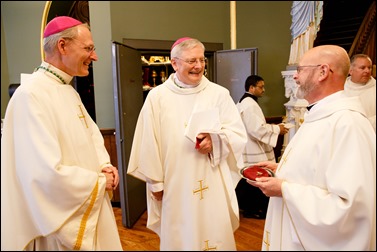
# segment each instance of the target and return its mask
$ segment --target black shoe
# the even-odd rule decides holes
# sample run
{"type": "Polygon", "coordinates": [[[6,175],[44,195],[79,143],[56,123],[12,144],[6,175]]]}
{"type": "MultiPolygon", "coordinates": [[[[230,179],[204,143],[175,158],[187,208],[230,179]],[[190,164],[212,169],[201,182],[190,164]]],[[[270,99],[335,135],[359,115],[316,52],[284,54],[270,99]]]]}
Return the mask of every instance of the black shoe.
{"type": "Polygon", "coordinates": [[[243,213],[243,217],[246,218],[262,219],[265,219],[266,215],[267,214],[261,211],[257,212],[244,211],[243,213]]]}

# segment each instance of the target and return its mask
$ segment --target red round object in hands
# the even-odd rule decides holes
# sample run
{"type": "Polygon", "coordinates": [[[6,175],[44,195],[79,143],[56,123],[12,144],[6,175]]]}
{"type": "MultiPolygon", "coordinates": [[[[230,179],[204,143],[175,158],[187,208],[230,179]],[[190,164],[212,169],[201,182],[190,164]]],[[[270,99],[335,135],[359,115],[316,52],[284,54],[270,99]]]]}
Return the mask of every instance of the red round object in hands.
{"type": "Polygon", "coordinates": [[[257,179],[255,178],[264,177],[269,177],[274,176],[273,172],[270,170],[269,169],[254,165],[255,166],[251,166],[244,168],[240,171],[243,178],[248,179],[254,181],[257,179]]]}

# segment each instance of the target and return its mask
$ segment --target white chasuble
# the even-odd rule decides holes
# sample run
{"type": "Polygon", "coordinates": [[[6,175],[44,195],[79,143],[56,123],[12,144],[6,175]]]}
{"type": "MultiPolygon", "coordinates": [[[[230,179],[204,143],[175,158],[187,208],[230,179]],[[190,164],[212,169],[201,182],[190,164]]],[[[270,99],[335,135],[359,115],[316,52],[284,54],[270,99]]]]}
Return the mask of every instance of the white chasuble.
{"type": "Polygon", "coordinates": [[[375,179],[376,159],[376,135],[366,118],[362,113],[362,109],[356,98],[345,97],[344,93],[340,91],[320,101],[305,115],[303,124],[288,145],[281,159],[275,175],[284,180],[282,187],[282,197],[271,197],[269,203],[262,246],[262,250],[283,250],[346,251],[375,250],[376,228],[375,224],[376,210],[376,183],[375,179]]]}
{"type": "MultiPolygon", "coordinates": [[[[80,99],[78,94],[70,84],[64,84],[51,74],[41,69],[30,75],[22,75],[20,86],[10,100],[5,117],[1,146],[1,248],[5,250],[122,250],[118,232],[109,196],[105,191],[106,179],[101,172],[102,168],[110,164],[110,158],[104,146],[103,138],[97,126],[90,117],[80,99]]],[[[69,83],[72,77],[50,66],[69,83]]]]}
{"type": "Polygon", "coordinates": [[[147,182],[148,227],[160,236],[160,250],[236,250],[233,232],[239,227],[239,213],[235,189],[240,178],[239,171],[242,167],[242,151],[246,142],[246,132],[236,107],[227,90],[220,86],[209,81],[204,77],[199,85],[193,88],[180,88],[173,83],[173,73],[166,82],[156,87],[150,91],[141,110],[135,132],[128,169],[128,173],[142,180],[147,182]],[[209,156],[201,154],[196,150],[193,137],[198,132],[210,133],[213,144],[213,153],[209,156]],[[151,195],[151,191],[164,191],[162,201],[156,201],[151,195]]]}
{"type": "Polygon", "coordinates": [[[365,85],[361,84],[358,84],[351,81],[351,77],[347,77],[344,87],[345,93],[349,96],[358,96],[363,107],[365,111],[367,117],[376,131],[376,81],[372,76],[370,79],[365,85]]]}

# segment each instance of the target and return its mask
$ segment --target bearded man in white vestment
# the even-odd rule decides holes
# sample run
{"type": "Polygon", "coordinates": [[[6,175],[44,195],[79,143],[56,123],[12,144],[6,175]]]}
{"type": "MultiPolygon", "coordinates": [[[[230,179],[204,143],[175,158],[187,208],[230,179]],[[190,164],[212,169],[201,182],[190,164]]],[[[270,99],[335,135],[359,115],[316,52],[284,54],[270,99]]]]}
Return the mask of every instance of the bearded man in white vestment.
{"type": "Polygon", "coordinates": [[[98,59],[88,25],[70,17],[61,16],[55,18],[48,23],[44,32],[44,44],[45,58],[33,74],[21,74],[21,84],[11,98],[6,111],[1,143],[1,250],[19,251],[24,250],[49,251],[62,250],[68,251],[75,250],[122,250],[121,244],[110,199],[113,190],[120,183],[117,169],[111,165],[101,132],[84,107],[79,95],[70,83],[74,76],[87,76],[90,63],[98,59]]]}
{"type": "Polygon", "coordinates": [[[372,76],[372,61],[368,55],[362,54],[357,54],[352,56],[350,70],[344,86],[345,93],[350,96],[358,96],[365,110],[366,115],[374,128],[376,132],[376,80],[372,76]]]}
{"type": "Polygon", "coordinates": [[[308,250],[349,251],[376,250],[376,135],[357,97],[347,97],[343,90],[345,80],[348,74],[350,62],[347,52],[343,48],[333,45],[325,45],[312,48],[304,55],[300,62],[294,77],[298,87],[297,97],[308,100],[310,109],[305,114],[303,123],[285,150],[279,164],[266,162],[258,164],[275,170],[277,177],[265,178],[258,178],[256,182],[248,182],[260,188],[270,198],[263,236],[262,250],[308,250]]]}
{"type": "Polygon", "coordinates": [[[204,45],[196,39],[186,37],[177,40],[172,46],[171,55],[171,62],[175,72],[162,84],[152,89],[147,96],[139,116],[135,131],[127,173],[147,182],[147,208],[148,214],[147,227],[157,233],[160,238],[160,250],[236,250],[234,231],[239,227],[239,211],[235,191],[235,187],[240,178],[239,171],[242,167],[242,154],[246,141],[246,132],[234,102],[227,89],[210,81],[203,75],[206,61],[204,45]]]}

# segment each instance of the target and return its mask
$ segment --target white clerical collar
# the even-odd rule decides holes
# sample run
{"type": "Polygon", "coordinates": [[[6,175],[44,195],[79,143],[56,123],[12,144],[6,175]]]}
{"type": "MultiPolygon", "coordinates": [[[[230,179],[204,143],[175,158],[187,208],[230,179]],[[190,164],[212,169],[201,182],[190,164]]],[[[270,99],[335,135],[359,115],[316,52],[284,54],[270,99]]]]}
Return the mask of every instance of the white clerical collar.
{"type": "Polygon", "coordinates": [[[177,74],[174,74],[174,81],[173,79],[174,84],[181,88],[193,88],[197,87],[200,83],[200,82],[196,85],[189,85],[184,83],[179,80],[177,74]]]}
{"type": "Polygon", "coordinates": [[[38,68],[37,66],[36,70],[42,69],[40,70],[47,72],[52,75],[56,77],[62,84],[69,84],[73,78],[73,77],[63,71],[48,63],[44,61],[42,61],[42,63],[38,68]]]}

